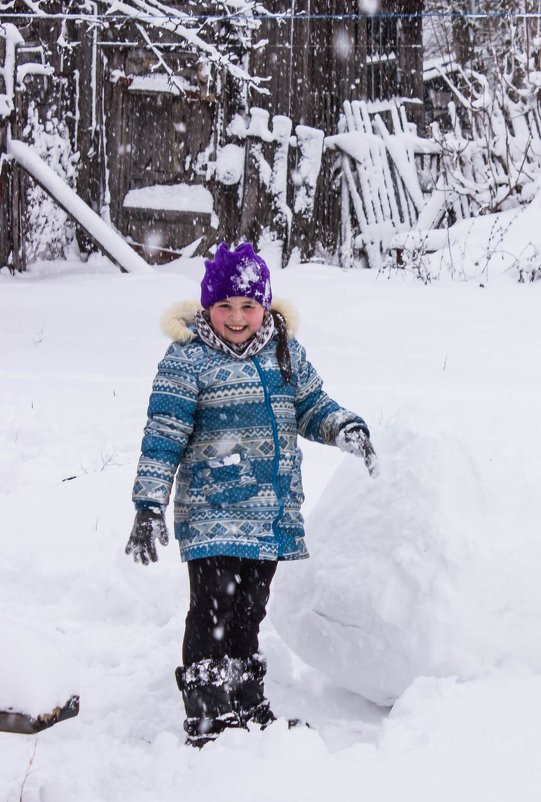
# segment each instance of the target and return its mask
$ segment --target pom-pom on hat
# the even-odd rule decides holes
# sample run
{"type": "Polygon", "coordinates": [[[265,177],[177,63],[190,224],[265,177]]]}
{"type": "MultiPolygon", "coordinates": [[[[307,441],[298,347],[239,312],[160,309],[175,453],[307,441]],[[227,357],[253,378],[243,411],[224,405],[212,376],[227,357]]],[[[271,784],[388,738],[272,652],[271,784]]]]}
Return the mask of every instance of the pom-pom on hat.
{"type": "Polygon", "coordinates": [[[228,245],[224,242],[217,247],[214,259],[205,261],[205,274],[201,283],[201,304],[205,309],[220,301],[234,297],[245,297],[253,299],[260,303],[265,309],[270,309],[272,297],[269,268],[263,259],[254,252],[253,245],[247,242],[240,244],[233,250],[229,250],[228,245]]]}

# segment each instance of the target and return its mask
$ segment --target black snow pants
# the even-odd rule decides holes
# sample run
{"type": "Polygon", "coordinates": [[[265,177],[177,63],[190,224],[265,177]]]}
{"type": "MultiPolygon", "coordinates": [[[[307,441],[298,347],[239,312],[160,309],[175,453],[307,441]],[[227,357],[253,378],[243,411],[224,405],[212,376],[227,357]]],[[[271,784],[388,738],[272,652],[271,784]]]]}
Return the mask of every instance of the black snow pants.
{"type": "Polygon", "coordinates": [[[185,667],[209,658],[218,660],[225,656],[244,659],[256,653],[259,647],[259,627],[265,616],[270,593],[270,586],[276,570],[277,562],[270,560],[249,560],[239,557],[208,557],[187,562],[190,579],[190,608],[186,617],[182,657],[185,667]]]}
{"type": "Polygon", "coordinates": [[[190,607],[187,615],[182,655],[184,665],[188,666],[206,659],[218,660],[224,657],[246,659],[258,652],[258,638],[260,625],[265,616],[270,593],[270,586],[277,567],[277,561],[259,560],[222,556],[189,560],[188,565],[190,584],[190,607]]]}

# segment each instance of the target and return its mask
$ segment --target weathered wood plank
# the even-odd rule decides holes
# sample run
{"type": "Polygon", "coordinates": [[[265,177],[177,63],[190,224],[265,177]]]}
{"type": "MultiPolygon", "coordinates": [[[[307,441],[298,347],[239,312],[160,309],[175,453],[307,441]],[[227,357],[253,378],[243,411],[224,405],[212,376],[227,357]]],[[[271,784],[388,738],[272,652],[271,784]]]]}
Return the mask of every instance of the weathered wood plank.
{"type": "Polygon", "coordinates": [[[170,210],[157,209],[125,208],[126,233],[132,239],[136,249],[151,263],[164,263],[180,256],[183,248],[200,238],[207,236],[211,230],[211,214],[200,212],[186,212],[170,210]]]}
{"type": "Polygon", "coordinates": [[[403,15],[400,20],[399,54],[400,96],[414,102],[409,106],[409,115],[415,122],[420,130],[424,130],[424,105],[422,24],[423,0],[393,0],[393,9],[403,15]]]}
{"type": "MultiPolygon", "coordinates": [[[[240,104],[246,107],[256,106],[268,111],[271,116],[278,114],[292,117],[292,96],[290,91],[292,74],[292,53],[289,43],[291,42],[294,23],[291,18],[286,21],[278,23],[275,19],[263,19],[257,37],[268,42],[266,46],[252,52],[250,56],[250,68],[253,74],[269,79],[264,83],[269,94],[262,94],[252,89],[248,91],[246,104],[240,104]]],[[[295,0],[275,0],[272,5],[272,12],[276,14],[291,14],[296,6],[295,0]]],[[[237,86],[237,94],[242,97],[242,93],[237,86]]],[[[228,86],[232,86],[232,81],[227,81],[228,86]]]]}
{"type": "MultiPolygon", "coordinates": [[[[26,183],[24,175],[18,165],[13,164],[11,174],[11,253],[13,270],[20,272],[24,271],[26,267],[25,238],[24,226],[26,218],[26,183]]],[[[15,108],[11,121],[12,136],[16,136],[21,133],[25,123],[26,115],[26,107],[23,100],[23,95],[21,91],[16,91],[14,101],[15,108]]]]}
{"type": "Polygon", "coordinates": [[[268,223],[270,215],[271,201],[271,195],[269,191],[269,185],[271,173],[271,166],[269,158],[269,143],[273,143],[273,136],[268,127],[269,113],[262,109],[251,109],[251,123],[247,132],[246,143],[242,204],[239,232],[242,239],[257,243],[264,228],[268,223]]]}
{"type": "Polygon", "coordinates": [[[130,132],[128,120],[128,81],[124,77],[114,81],[110,79],[114,71],[122,75],[124,71],[125,51],[119,48],[108,53],[109,62],[104,79],[104,106],[108,111],[105,117],[101,122],[105,130],[105,149],[108,165],[108,189],[110,200],[110,219],[119,231],[125,231],[125,225],[123,205],[124,198],[130,187],[130,132]]]}
{"type": "Polygon", "coordinates": [[[6,154],[7,128],[7,121],[0,119],[0,268],[8,265],[10,259],[11,249],[11,205],[10,201],[11,193],[11,166],[9,161],[5,158],[6,154]]]}
{"type": "MultiPolygon", "coordinates": [[[[97,213],[100,214],[100,176],[101,170],[99,140],[99,105],[101,96],[99,75],[100,63],[96,50],[97,27],[90,28],[82,25],[77,27],[78,44],[76,55],[76,62],[79,78],[78,121],[76,148],[80,156],[77,173],[76,188],[77,193],[85,203],[97,213]]],[[[79,226],[76,230],[77,242],[82,253],[87,254],[95,250],[94,242],[79,226]]]]}
{"type": "Polygon", "coordinates": [[[73,695],[64,705],[54,708],[52,711],[33,717],[25,713],[12,710],[0,710],[0,731],[19,734],[36,734],[60,722],[77,716],[79,712],[79,696],[73,695]]]}

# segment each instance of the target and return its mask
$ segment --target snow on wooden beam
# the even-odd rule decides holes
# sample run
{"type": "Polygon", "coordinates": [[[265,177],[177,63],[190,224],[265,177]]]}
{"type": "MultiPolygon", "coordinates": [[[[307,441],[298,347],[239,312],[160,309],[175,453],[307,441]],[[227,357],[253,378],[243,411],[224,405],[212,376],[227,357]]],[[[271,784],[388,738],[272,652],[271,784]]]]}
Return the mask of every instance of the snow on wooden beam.
{"type": "Polygon", "coordinates": [[[79,709],[79,694],[73,693],[78,683],[76,666],[65,653],[61,639],[55,631],[49,631],[1,618],[0,623],[0,641],[2,645],[2,659],[0,663],[0,731],[23,734],[33,734],[50,727],[59,722],[77,716],[79,709]]]}
{"type": "Polygon", "coordinates": [[[77,716],[79,711],[79,696],[73,695],[63,706],[58,706],[49,712],[40,714],[34,717],[26,713],[23,713],[12,710],[0,710],[0,731],[19,734],[34,734],[50,727],[57,723],[77,716]]]}
{"type": "Polygon", "coordinates": [[[126,241],[103,220],[26,144],[17,140],[7,140],[7,153],[61,206],[77,225],[81,226],[96,244],[100,250],[116,264],[122,272],[137,273],[149,273],[154,270],[130,247],[126,241]]]}

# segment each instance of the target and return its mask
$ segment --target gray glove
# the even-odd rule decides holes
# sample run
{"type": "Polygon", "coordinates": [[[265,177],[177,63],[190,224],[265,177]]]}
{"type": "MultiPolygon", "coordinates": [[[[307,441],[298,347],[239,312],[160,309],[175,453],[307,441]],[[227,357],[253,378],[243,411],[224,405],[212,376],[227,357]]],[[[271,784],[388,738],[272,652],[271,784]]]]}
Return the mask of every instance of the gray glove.
{"type": "Polygon", "coordinates": [[[162,509],[152,507],[142,509],[137,511],[133,527],[125,551],[126,555],[133,554],[135,562],[142,562],[145,566],[151,562],[157,562],[158,556],[155,542],[157,538],[163,546],[168,545],[169,537],[162,509]]]}
{"type": "Polygon", "coordinates": [[[368,470],[370,476],[376,479],[379,474],[379,466],[376,454],[368,435],[361,425],[355,424],[347,424],[339,433],[336,439],[336,445],[343,451],[362,457],[368,470]]]}

